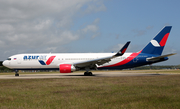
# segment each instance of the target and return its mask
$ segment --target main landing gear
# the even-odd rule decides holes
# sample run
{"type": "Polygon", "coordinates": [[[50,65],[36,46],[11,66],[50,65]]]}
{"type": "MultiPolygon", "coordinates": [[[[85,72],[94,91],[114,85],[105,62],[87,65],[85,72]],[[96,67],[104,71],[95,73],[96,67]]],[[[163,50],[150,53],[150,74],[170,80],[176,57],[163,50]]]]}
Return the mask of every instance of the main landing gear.
{"type": "Polygon", "coordinates": [[[84,76],[93,76],[92,72],[90,72],[86,71],[85,73],[84,71],[84,76]]]}
{"type": "Polygon", "coordinates": [[[19,76],[18,70],[15,70],[15,76],[19,76]]]}

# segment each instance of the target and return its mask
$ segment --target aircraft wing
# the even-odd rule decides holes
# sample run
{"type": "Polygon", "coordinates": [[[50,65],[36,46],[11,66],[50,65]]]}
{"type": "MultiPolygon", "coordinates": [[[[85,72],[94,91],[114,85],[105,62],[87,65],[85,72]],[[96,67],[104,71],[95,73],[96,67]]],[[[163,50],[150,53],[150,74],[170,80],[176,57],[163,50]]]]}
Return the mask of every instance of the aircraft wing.
{"type": "Polygon", "coordinates": [[[130,43],[130,41],[129,41],[121,48],[123,49],[121,49],[114,55],[107,57],[100,58],[92,60],[86,61],[76,63],[72,64],[76,67],[81,68],[96,68],[96,65],[101,65],[110,61],[112,61],[110,60],[119,56],[122,56],[125,52],[130,43]]]}
{"type": "Polygon", "coordinates": [[[162,59],[162,58],[171,56],[176,54],[177,53],[173,53],[169,54],[156,57],[148,58],[147,57],[147,61],[156,61],[162,59]]]}

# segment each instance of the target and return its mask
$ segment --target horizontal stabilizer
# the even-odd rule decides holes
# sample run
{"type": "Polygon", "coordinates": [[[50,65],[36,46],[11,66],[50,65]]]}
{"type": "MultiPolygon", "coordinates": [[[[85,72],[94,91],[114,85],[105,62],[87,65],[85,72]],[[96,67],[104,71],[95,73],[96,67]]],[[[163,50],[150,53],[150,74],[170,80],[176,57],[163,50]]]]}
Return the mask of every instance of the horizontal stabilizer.
{"type": "Polygon", "coordinates": [[[148,58],[147,57],[147,61],[156,61],[162,59],[162,58],[171,56],[177,54],[175,53],[171,53],[173,54],[169,54],[156,57],[148,58]]]}

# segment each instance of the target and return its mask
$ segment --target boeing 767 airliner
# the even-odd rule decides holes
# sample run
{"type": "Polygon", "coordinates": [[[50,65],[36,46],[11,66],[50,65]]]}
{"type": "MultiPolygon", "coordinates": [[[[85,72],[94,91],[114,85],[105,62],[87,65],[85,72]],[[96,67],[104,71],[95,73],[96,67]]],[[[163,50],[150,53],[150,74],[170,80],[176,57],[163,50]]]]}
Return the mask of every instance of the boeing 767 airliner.
{"type": "Polygon", "coordinates": [[[18,71],[19,70],[59,70],[61,74],[62,73],[70,73],[74,71],[83,70],[85,70],[84,75],[89,76],[87,75],[91,76],[93,72],[90,72],[90,70],[103,69],[123,69],[136,67],[155,63],[168,60],[168,56],[174,55],[175,53],[165,55],[161,55],[169,35],[172,26],[165,26],[141,51],[133,53],[125,53],[126,50],[130,42],[128,42],[116,53],[52,53],[46,54],[42,53],[38,54],[19,54],[11,56],[6,60],[3,63],[3,65],[11,69],[15,69],[15,76],[19,76],[18,71]]]}

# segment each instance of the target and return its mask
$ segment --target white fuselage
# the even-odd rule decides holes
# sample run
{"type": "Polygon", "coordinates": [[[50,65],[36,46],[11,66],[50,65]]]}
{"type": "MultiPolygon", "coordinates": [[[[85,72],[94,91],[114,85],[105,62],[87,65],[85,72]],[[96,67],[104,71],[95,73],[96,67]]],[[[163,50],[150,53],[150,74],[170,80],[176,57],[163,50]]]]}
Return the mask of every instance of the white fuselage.
{"type": "MultiPolygon", "coordinates": [[[[59,65],[62,64],[69,64],[73,65],[74,63],[81,62],[87,62],[85,61],[101,58],[111,56],[115,54],[116,53],[51,53],[47,54],[43,53],[45,54],[22,54],[14,55],[10,57],[5,61],[4,60],[3,65],[7,66],[9,68],[14,69],[18,68],[17,69],[21,68],[22,69],[26,69],[41,68],[39,69],[48,68],[59,68],[59,65]],[[43,64],[39,62],[39,60],[43,61],[45,64],[48,61],[50,61],[49,65],[43,64]],[[52,56],[56,56],[55,57],[51,62],[51,59],[48,59],[52,56]]],[[[111,59],[111,61],[100,66],[97,67],[100,67],[106,66],[108,65],[112,65],[122,61],[126,59],[133,53],[125,53],[123,56],[117,57],[113,59],[111,59]]]]}

